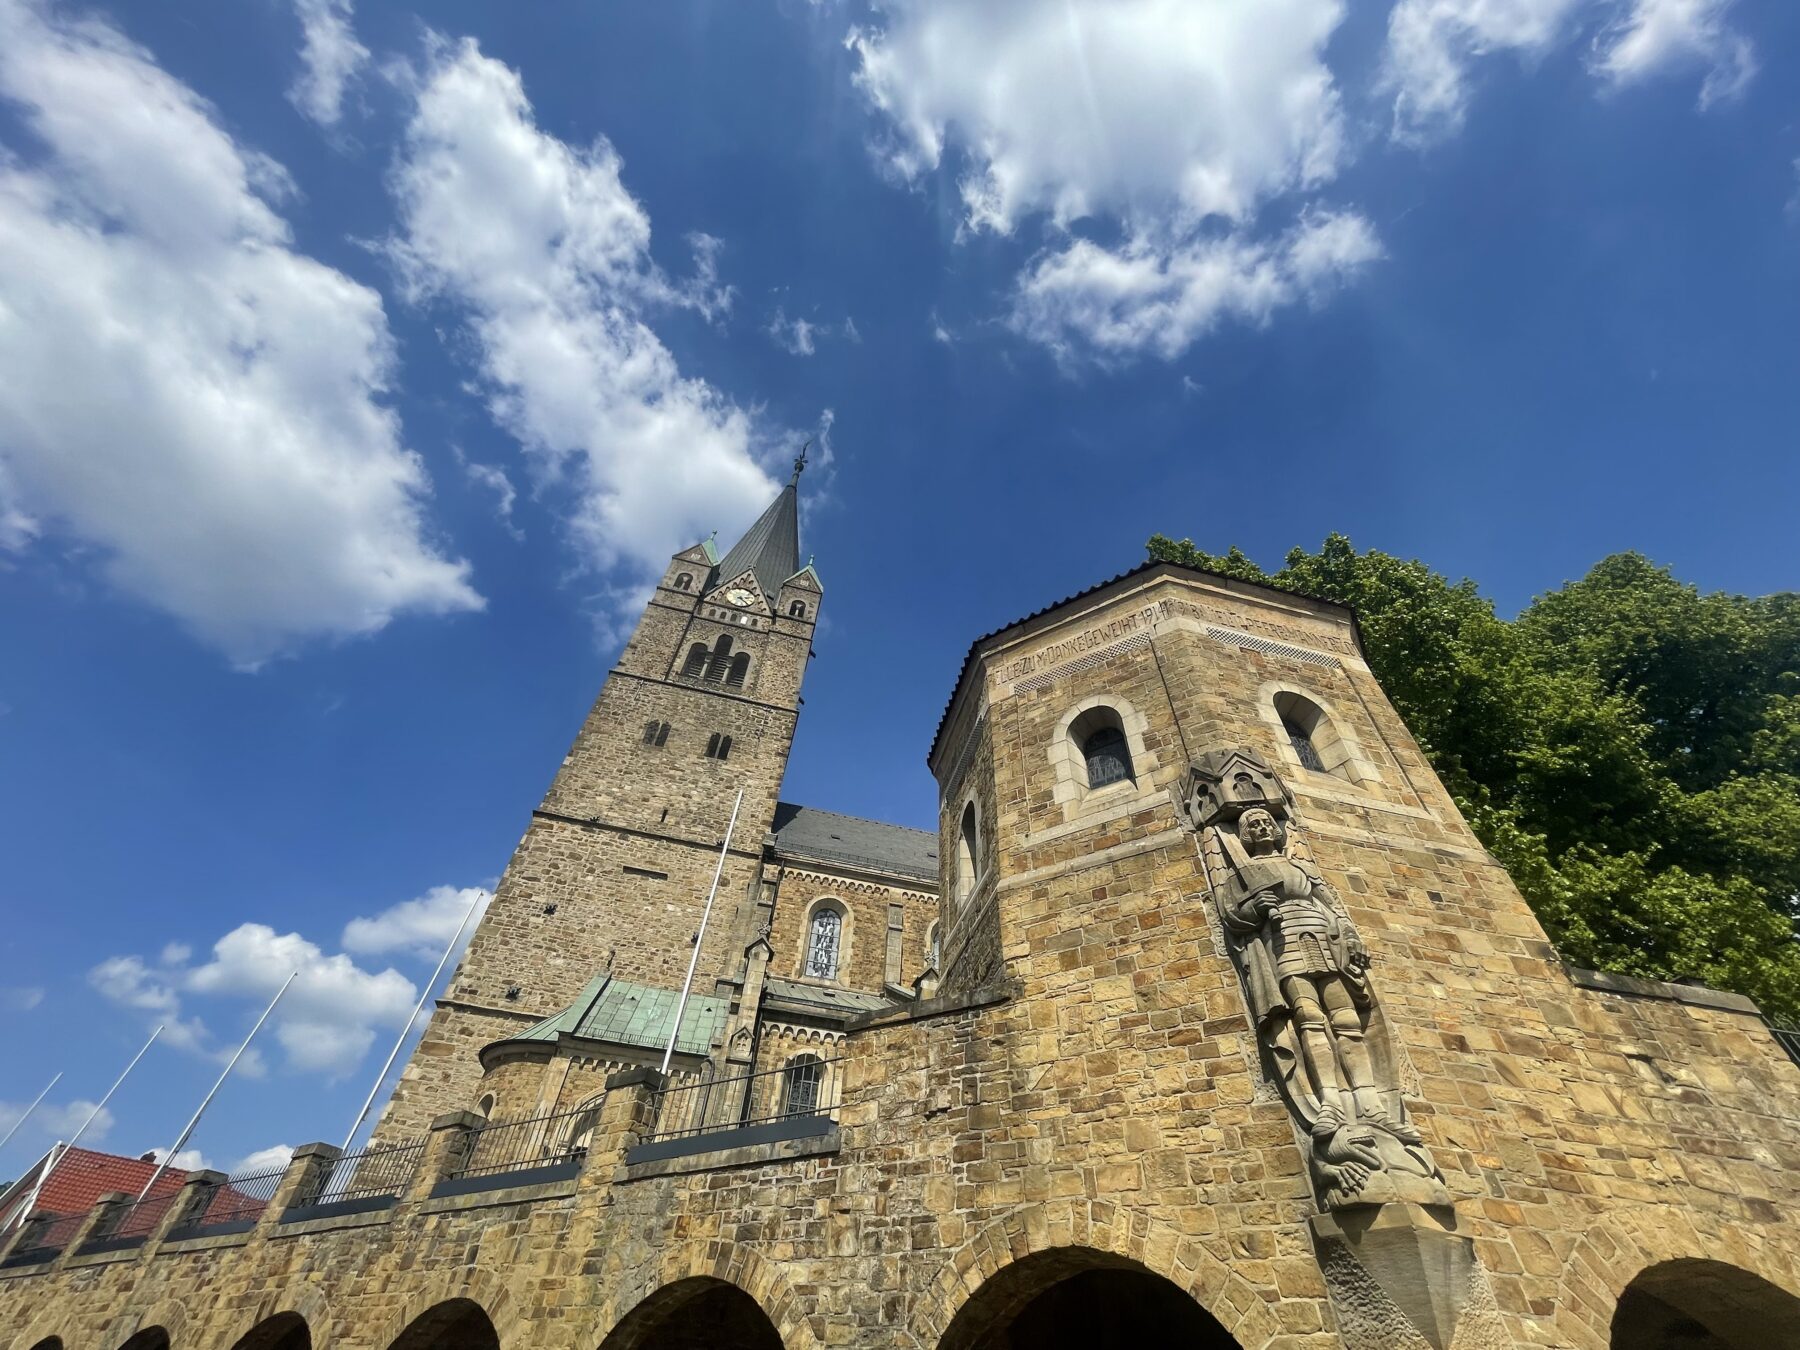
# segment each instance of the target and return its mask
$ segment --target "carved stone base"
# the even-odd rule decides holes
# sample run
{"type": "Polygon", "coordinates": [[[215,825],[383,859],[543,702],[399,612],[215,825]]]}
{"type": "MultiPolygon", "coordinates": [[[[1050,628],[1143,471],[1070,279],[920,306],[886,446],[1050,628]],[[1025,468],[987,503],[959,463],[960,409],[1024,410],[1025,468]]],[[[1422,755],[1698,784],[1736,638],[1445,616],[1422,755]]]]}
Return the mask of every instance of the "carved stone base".
{"type": "Polygon", "coordinates": [[[1508,1343],[1493,1313],[1492,1299],[1474,1253],[1473,1240],[1457,1231],[1454,1211],[1447,1206],[1392,1203],[1344,1208],[1312,1219],[1315,1246],[1345,1342],[1355,1350],[1401,1350],[1410,1346],[1422,1350],[1479,1350],[1508,1343]]]}

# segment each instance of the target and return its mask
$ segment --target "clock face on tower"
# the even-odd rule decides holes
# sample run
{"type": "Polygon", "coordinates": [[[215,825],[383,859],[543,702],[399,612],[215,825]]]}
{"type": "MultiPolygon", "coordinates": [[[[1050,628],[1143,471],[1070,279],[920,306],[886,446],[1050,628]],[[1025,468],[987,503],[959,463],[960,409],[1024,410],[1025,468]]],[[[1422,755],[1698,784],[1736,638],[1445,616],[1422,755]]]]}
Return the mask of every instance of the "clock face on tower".
{"type": "Polygon", "coordinates": [[[754,593],[742,588],[734,588],[726,592],[725,598],[732,604],[742,607],[751,605],[756,598],[754,593]]]}

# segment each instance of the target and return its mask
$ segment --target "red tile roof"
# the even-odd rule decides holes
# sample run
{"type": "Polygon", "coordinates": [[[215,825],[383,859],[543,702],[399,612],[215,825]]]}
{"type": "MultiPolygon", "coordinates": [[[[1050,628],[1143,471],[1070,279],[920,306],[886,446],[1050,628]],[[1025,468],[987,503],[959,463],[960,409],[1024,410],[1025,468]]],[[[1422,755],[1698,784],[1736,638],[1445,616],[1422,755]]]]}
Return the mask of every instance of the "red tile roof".
{"type": "MultiPolygon", "coordinates": [[[[34,1212],[42,1214],[84,1214],[104,1193],[123,1192],[135,1197],[155,1172],[155,1161],[108,1154],[78,1147],[65,1151],[38,1197],[34,1212]]],[[[2,1221],[31,1191],[49,1155],[45,1156],[17,1181],[6,1194],[2,1221]]],[[[160,1175],[151,1194],[160,1197],[178,1190],[187,1180],[188,1172],[170,1167],[160,1175]]]]}

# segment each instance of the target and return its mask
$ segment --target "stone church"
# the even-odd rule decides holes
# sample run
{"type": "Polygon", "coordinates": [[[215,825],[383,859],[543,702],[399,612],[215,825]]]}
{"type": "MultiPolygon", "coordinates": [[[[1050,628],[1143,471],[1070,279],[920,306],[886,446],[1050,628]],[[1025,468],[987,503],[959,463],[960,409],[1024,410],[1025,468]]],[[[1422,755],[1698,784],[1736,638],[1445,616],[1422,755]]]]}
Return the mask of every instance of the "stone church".
{"type": "Polygon", "coordinates": [[[927,759],[940,793],[935,834],[851,817],[781,798],[825,586],[799,545],[798,474],[728,552],[704,542],[673,557],[520,840],[487,912],[365,1149],[307,1145],[278,1173],[195,1173],[171,1196],[108,1195],[84,1214],[33,1216],[0,1246],[0,1350],[824,1350],[845,1345],[912,1350],[1337,1350],[1728,1350],[1800,1348],[1800,1071],[1747,999],[1566,967],[1506,873],[1481,847],[1370,672],[1354,614],[1339,605],[1165,563],[1143,565],[977,638],[954,677],[927,759]]]}

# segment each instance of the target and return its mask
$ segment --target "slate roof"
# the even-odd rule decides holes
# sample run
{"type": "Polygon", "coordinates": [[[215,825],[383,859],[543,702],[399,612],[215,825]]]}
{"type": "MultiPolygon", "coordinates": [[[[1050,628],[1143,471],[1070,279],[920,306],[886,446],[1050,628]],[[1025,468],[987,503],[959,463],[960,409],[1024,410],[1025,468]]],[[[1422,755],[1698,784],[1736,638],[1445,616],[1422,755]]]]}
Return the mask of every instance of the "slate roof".
{"type": "MultiPolygon", "coordinates": [[[[498,1044],[526,1041],[554,1042],[564,1034],[583,1039],[658,1050],[666,1047],[679,993],[613,978],[604,972],[589,982],[569,1007],[498,1044]]],[[[694,993],[686,1005],[675,1049],[682,1053],[705,1055],[723,1031],[729,1008],[727,999],[694,993]]]]}
{"type": "Polygon", "coordinates": [[[884,995],[798,981],[770,975],[765,978],[765,994],[768,999],[790,1005],[804,1005],[826,1016],[846,1016],[857,1013],[886,1009],[895,1006],[895,1001],[884,995]]]}
{"type": "Polygon", "coordinates": [[[773,828],[777,853],[841,864],[935,882],[939,874],[937,834],[886,823],[857,818],[785,802],[777,802],[773,828]]]}
{"type": "Polygon", "coordinates": [[[746,571],[753,572],[762,591],[772,605],[783,582],[800,570],[796,484],[789,483],[718,564],[717,578],[720,583],[728,582],[746,571]]]}

